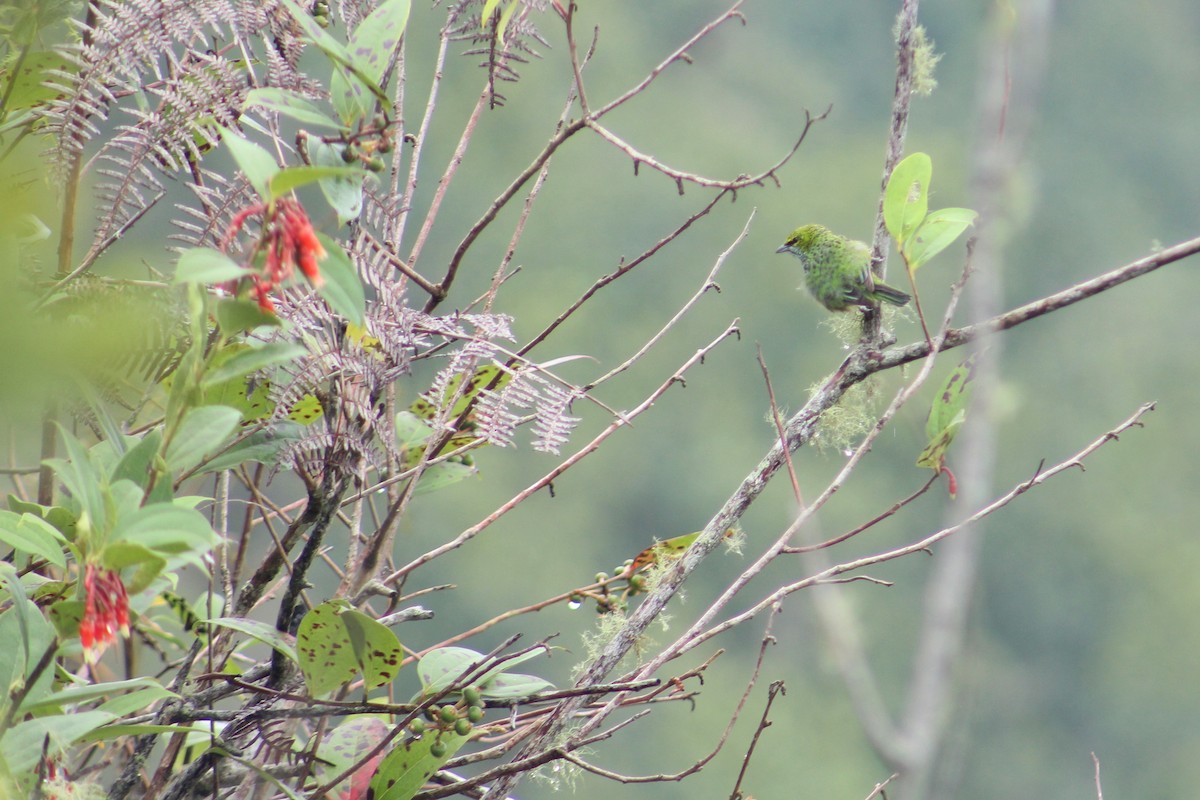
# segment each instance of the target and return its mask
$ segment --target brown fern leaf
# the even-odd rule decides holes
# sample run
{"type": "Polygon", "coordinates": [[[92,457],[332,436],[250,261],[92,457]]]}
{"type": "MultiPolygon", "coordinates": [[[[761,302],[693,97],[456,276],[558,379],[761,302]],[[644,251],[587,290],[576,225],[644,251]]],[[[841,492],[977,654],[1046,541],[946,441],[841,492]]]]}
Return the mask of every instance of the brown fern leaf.
{"type": "Polygon", "coordinates": [[[501,4],[491,12],[485,25],[481,16],[486,0],[461,0],[450,7],[448,27],[449,39],[469,42],[474,46],[464,51],[463,55],[486,55],[485,60],[480,65],[488,71],[490,100],[493,107],[504,104],[504,96],[496,91],[496,81],[516,82],[520,78],[516,65],[529,63],[530,58],[541,57],[533,43],[548,47],[549,43],[540,33],[529,17],[530,12],[543,12],[548,4],[546,0],[510,0],[501,4]],[[511,2],[520,4],[509,17],[503,11],[511,2]],[[501,31],[501,21],[507,17],[507,23],[501,31]]]}
{"type": "Polygon", "coordinates": [[[215,46],[212,39],[221,23],[236,19],[236,9],[230,0],[94,0],[91,27],[82,26],[82,42],[62,49],[63,55],[75,65],[75,70],[54,72],[47,83],[61,94],[51,103],[48,115],[52,131],[56,136],[54,162],[64,166],[74,162],[89,141],[99,133],[97,122],[107,118],[110,107],[117,104],[120,98],[134,94],[144,85],[167,81],[164,64],[179,65],[178,51],[202,52],[215,46]]]}

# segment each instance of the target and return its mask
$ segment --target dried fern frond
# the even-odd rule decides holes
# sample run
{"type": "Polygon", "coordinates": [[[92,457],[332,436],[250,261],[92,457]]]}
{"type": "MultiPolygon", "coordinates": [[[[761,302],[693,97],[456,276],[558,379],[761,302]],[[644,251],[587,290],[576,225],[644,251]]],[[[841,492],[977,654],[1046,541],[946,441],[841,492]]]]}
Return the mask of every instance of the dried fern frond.
{"type": "Polygon", "coordinates": [[[181,231],[169,237],[191,247],[206,246],[220,248],[237,212],[258,201],[257,193],[246,179],[240,175],[232,179],[206,169],[200,169],[199,173],[202,183],[188,185],[198,200],[200,207],[196,208],[180,204],[175,206],[184,216],[173,218],[173,224],[181,231]]]}
{"type": "Polygon", "coordinates": [[[167,82],[172,70],[164,70],[165,65],[184,70],[178,51],[202,52],[216,47],[214,36],[220,33],[220,24],[237,18],[237,12],[231,0],[94,0],[91,27],[80,25],[82,37],[80,43],[62,48],[63,55],[75,66],[75,70],[55,72],[48,83],[61,94],[50,105],[48,116],[56,140],[54,161],[61,165],[72,163],[82,152],[86,144],[98,134],[97,122],[107,118],[109,109],[122,97],[134,94],[147,84],[167,82]]]}
{"type": "Polygon", "coordinates": [[[156,173],[172,173],[200,160],[204,150],[216,141],[215,124],[229,125],[236,121],[248,87],[245,75],[228,61],[203,54],[193,54],[192,60],[201,65],[160,84],[147,87],[147,92],[160,100],[154,110],[126,109],[139,120],[132,126],[125,126],[99,151],[97,172],[105,178],[97,187],[99,206],[102,210],[94,235],[95,247],[134,220],[162,195],[163,190],[156,173]]]}
{"type": "Polygon", "coordinates": [[[515,410],[528,410],[533,416],[533,450],[558,454],[580,420],[567,413],[572,402],[580,396],[579,392],[556,381],[541,373],[536,366],[531,365],[517,370],[508,370],[512,378],[497,391],[486,390],[482,392],[476,415],[477,433],[484,439],[497,446],[508,446],[512,444],[515,427],[528,418],[515,410]]]}
{"type": "Polygon", "coordinates": [[[502,105],[505,97],[496,91],[495,81],[516,82],[520,76],[515,65],[527,64],[531,58],[540,58],[540,54],[534,47],[534,43],[549,47],[549,42],[541,34],[530,19],[530,12],[543,12],[547,6],[546,0],[510,0],[493,9],[485,22],[482,15],[487,0],[461,0],[450,7],[447,36],[452,40],[467,41],[473,46],[464,51],[463,55],[484,55],[486,59],[479,65],[487,69],[492,106],[502,105]]]}

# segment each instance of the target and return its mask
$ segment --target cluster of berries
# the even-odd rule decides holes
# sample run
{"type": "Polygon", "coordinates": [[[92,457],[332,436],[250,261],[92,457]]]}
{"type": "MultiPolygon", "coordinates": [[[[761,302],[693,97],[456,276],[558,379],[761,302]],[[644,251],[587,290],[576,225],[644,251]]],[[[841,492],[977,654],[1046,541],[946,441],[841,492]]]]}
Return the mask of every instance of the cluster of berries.
{"type": "Polygon", "coordinates": [[[123,637],[129,635],[129,605],[127,593],[118,573],[114,570],[102,569],[93,564],[86,564],[84,582],[86,599],[84,614],[80,624],[80,638],[85,657],[89,662],[95,659],[96,649],[116,640],[118,630],[123,637]]]}
{"type": "Polygon", "coordinates": [[[253,216],[262,216],[261,233],[248,259],[251,264],[255,263],[259,254],[263,254],[263,267],[251,277],[253,294],[258,304],[264,311],[274,312],[274,305],[269,294],[292,276],[297,267],[315,288],[324,283],[317,264],[326,254],[304,209],[295,199],[282,198],[271,204],[256,203],[240,211],[233,219],[226,234],[222,249],[227,250],[248,219],[253,216]]]}

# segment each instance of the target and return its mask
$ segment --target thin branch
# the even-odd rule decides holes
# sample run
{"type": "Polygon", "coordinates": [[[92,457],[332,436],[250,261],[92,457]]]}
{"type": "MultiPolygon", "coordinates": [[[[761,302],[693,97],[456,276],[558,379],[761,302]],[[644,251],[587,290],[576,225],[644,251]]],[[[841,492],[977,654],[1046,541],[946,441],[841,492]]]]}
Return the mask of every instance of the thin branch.
{"type": "MultiPolygon", "coordinates": [[[[768,397],[771,419],[775,426],[779,443],[785,443],[787,439],[782,419],[768,370],[762,352],[760,345],[757,350],[757,358],[763,377],[768,397]]],[[[790,451],[785,450],[786,465],[797,507],[804,508],[804,502],[797,475],[790,451]]]]}
{"type": "Polygon", "coordinates": [[[629,100],[645,91],[654,80],[672,64],[678,61],[691,63],[686,51],[713,32],[716,28],[733,19],[746,20],[739,10],[745,0],[738,0],[726,11],[708,23],[656,66],[635,86],[597,110],[591,115],[591,119],[599,119],[629,100]]]}
{"type": "Polygon", "coordinates": [[[897,66],[890,118],[889,133],[880,187],[874,235],[872,241],[872,270],[881,278],[886,277],[886,268],[889,238],[883,215],[883,205],[886,188],[894,168],[903,156],[908,123],[909,107],[913,92],[914,83],[912,34],[917,25],[919,0],[903,0],[896,24],[897,40],[897,66]]]}
{"type": "MultiPolygon", "coordinates": [[[[1008,311],[988,320],[948,331],[939,345],[939,353],[955,348],[981,337],[1009,329],[1075,304],[1129,281],[1200,252],[1200,236],[1163,249],[1092,279],[1086,280],[1053,294],[1008,311]]],[[[870,366],[863,365],[867,374],[903,365],[927,356],[929,347],[927,342],[922,341],[903,346],[896,346],[884,350],[870,366]]]]}
{"type": "Polygon", "coordinates": [[[895,503],[886,510],[870,520],[859,525],[847,532],[835,537],[816,544],[786,547],[780,552],[788,554],[800,554],[828,548],[845,541],[874,526],[891,516],[927,492],[939,477],[938,473],[933,473],[922,486],[909,496],[895,503]]]}
{"type": "Polygon", "coordinates": [[[777,680],[770,685],[766,702],[759,722],[743,760],[733,789],[730,795],[730,800],[741,800],[744,796],[741,792],[741,786],[746,775],[755,750],[762,735],[772,724],[769,718],[770,709],[778,696],[786,694],[786,687],[783,681],[777,680]]]}
{"type": "Polygon", "coordinates": [[[581,387],[583,392],[588,392],[626,370],[639,360],[661,340],[711,289],[719,289],[716,283],[716,277],[734,248],[745,239],[755,215],[756,209],[751,212],[741,231],[724,251],[719,254],[707,276],[700,287],[692,296],[660,330],[652,336],[628,359],[607,373],[581,387]]]}
{"type": "Polygon", "coordinates": [[[1008,492],[955,525],[944,528],[931,535],[902,547],[829,567],[816,574],[778,589],[748,609],[690,639],[677,655],[682,655],[706,641],[752,618],[788,595],[809,587],[830,582],[838,576],[870,566],[928,550],[935,544],[1001,509],[1022,494],[1069,469],[1076,468],[1083,469],[1083,462],[1107,442],[1118,440],[1120,434],[1133,427],[1142,427],[1141,417],[1155,408],[1154,402],[1143,405],[1129,418],[1114,429],[1101,436],[1075,455],[1045,471],[1040,465],[1032,477],[1018,484],[1008,492]]]}
{"type": "Polygon", "coordinates": [[[676,182],[679,194],[683,195],[683,183],[690,183],[703,187],[735,191],[751,186],[762,186],[768,179],[777,182],[776,173],[795,155],[812,126],[825,119],[832,110],[831,105],[826,111],[815,117],[805,110],[805,123],[800,134],[792,146],[777,162],[757,175],[742,175],[733,179],[717,179],[687,172],[671,167],[648,154],[640,151],[592,118],[586,120],[587,126],[608,142],[622,151],[633,161],[636,174],[640,164],[645,164],[676,182]]]}
{"type": "Polygon", "coordinates": [[[885,781],[876,784],[874,788],[864,800],[872,800],[877,797],[886,797],[886,795],[883,791],[891,781],[898,777],[898,773],[892,773],[885,781]]]}
{"type": "Polygon", "coordinates": [[[453,539],[420,556],[391,574],[383,581],[390,584],[402,579],[413,570],[441,555],[456,549],[477,535],[529,497],[549,485],[561,474],[597,449],[603,442],[618,430],[630,424],[633,419],[651,408],[658,399],[674,384],[681,381],[685,373],[704,359],[708,353],[727,338],[738,333],[737,319],[717,337],[708,344],[698,350],[662,384],[637,406],[623,417],[616,419],[592,440],[541,478],[520,492],[477,524],[465,530],[453,539]]]}
{"type": "Polygon", "coordinates": [[[556,150],[572,136],[586,126],[582,121],[573,121],[558,131],[534,159],[489,206],[479,220],[473,224],[459,244],[452,255],[443,278],[435,287],[435,292],[425,304],[424,313],[430,313],[443,301],[467,251],[508,202],[519,192],[525,183],[539,173],[556,150]]]}
{"type": "Polygon", "coordinates": [[[614,271],[600,278],[546,327],[518,351],[517,355],[524,355],[544,341],[585,303],[600,290],[648,260],[690,228],[694,223],[708,214],[726,194],[721,191],[699,210],[690,216],[670,233],[666,235],[637,257],[628,262],[622,264],[614,271]]]}

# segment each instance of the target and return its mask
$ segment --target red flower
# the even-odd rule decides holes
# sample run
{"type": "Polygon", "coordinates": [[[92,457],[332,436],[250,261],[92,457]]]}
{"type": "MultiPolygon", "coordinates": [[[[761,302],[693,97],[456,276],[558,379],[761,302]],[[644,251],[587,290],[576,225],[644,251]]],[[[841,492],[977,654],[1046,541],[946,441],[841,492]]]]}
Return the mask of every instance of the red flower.
{"type": "Polygon", "coordinates": [[[85,596],[85,612],[80,624],[80,638],[86,660],[95,661],[97,650],[115,640],[118,632],[123,636],[129,636],[128,596],[118,573],[113,570],[103,570],[93,564],[86,564],[84,577],[85,596]]]}
{"type": "Polygon", "coordinates": [[[274,305],[268,294],[291,278],[297,266],[314,288],[324,283],[317,263],[327,255],[305,211],[298,201],[291,198],[282,198],[270,206],[257,203],[243,209],[236,214],[225,233],[221,249],[227,252],[249,217],[262,215],[262,230],[247,260],[252,265],[259,253],[263,253],[263,269],[249,280],[257,304],[265,311],[274,312],[274,305]]]}

